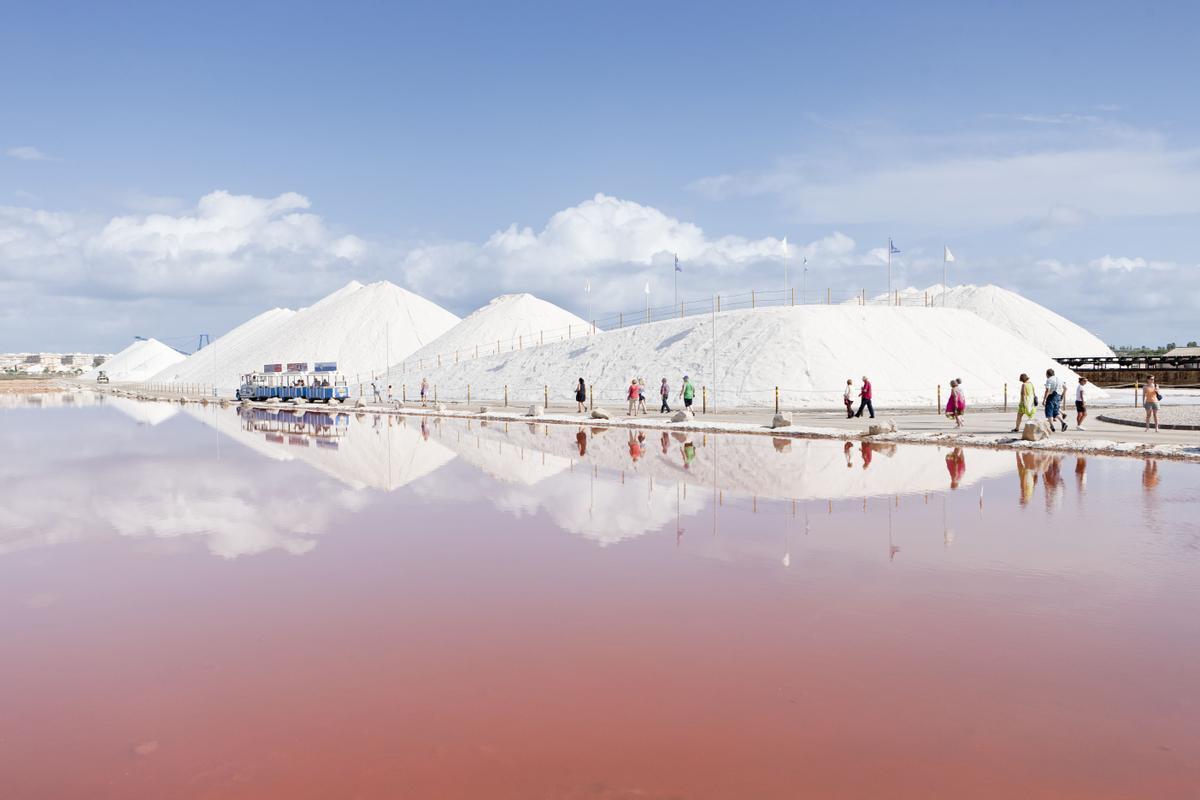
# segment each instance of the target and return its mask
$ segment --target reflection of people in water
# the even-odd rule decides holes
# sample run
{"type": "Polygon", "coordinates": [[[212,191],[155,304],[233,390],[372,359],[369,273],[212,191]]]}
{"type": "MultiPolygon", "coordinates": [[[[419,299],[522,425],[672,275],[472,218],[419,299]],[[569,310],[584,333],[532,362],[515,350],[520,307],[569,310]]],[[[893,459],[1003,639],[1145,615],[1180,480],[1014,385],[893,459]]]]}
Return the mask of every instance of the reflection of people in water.
{"type": "Polygon", "coordinates": [[[629,436],[629,444],[628,442],[629,453],[632,462],[635,463],[640,459],[643,451],[639,437],[632,431],[630,431],[629,436]]]}
{"type": "Polygon", "coordinates": [[[1034,453],[1016,453],[1017,472],[1019,477],[1020,493],[1020,506],[1026,506],[1032,498],[1037,482],[1037,468],[1034,453]]]}
{"type": "Polygon", "coordinates": [[[950,489],[955,490],[958,488],[965,473],[965,456],[962,447],[955,447],[952,452],[946,455],[945,459],[950,478],[950,489]]]}
{"type": "Polygon", "coordinates": [[[669,454],[669,442],[670,440],[667,432],[665,430],[661,435],[661,448],[663,456],[669,454]]]}
{"type": "Polygon", "coordinates": [[[582,457],[586,456],[587,448],[587,433],[581,428],[576,435],[576,440],[579,456],[582,457]]]}
{"type": "Polygon", "coordinates": [[[696,450],[694,444],[689,440],[683,444],[681,449],[683,458],[683,466],[685,469],[689,469],[696,456],[696,450]]]}
{"type": "Polygon", "coordinates": [[[1157,461],[1153,459],[1147,459],[1144,463],[1142,478],[1142,483],[1144,490],[1149,491],[1153,490],[1159,484],[1159,478],[1157,461]]]}
{"type": "Polygon", "coordinates": [[[864,441],[861,445],[862,467],[864,471],[869,468],[871,462],[873,451],[873,445],[869,442],[864,441]]]}
{"type": "Polygon", "coordinates": [[[420,426],[421,434],[424,440],[428,440],[429,436],[429,433],[427,421],[424,417],[421,420],[420,426]]]}
{"type": "Polygon", "coordinates": [[[1077,490],[1081,492],[1084,490],[1086,483],[1086,458],[1081,456],[1076,458],[1075,471],[1077,490]]]}
{"type": "Polygon", "coordinates": [[[1045,502],[1048,510],[1052,509],[1063,488],[1064,484],[1061,474],[1061,456],[1043,456],[1044,472],[1045,502]]]}
{"type": "Polygon", "coordinates": [[[852,456],[853,452],[853,446],[852,442],[846,441],[843,450],[846,461],[847,468],[852,468],[853,466],[852,456]]]}

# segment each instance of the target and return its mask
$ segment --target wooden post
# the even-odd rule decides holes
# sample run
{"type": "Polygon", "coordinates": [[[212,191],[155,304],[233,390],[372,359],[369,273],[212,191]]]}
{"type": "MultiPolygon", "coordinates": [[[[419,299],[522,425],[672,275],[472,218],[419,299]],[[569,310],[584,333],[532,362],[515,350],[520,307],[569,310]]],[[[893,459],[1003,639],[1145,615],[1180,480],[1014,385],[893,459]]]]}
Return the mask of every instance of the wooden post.
{"type": "Polygon", "coordinates": [[[706,386],[702,386],[702,413],[707,413],[707,399],[706,386]]]}
{"type": "Polygon", "coordinates": [[[469,406],[470,402],[470,385],[468,382],[466,389],[466,402],[469,406]]]}
{"type": "Polygon", "coordinates": [[[752,294],[752,308],[755,308],[755,292],[752,288],[751,296],[752,294]]]}
{"type": "Polygon", "coordinates": [[[504,406],[507,407],[508,405],[508,387],[506,383],[504,386],[504,406]]]}
{"type": "Polygon", "coordinates": [[[573,334],[572,331],[572,324],[568,324],[568,339],[571,339],[573,334]]]}
{"type": "Polygon", "coordinates": [[[623,327],[623,312],[619,312],[619,323],[618,328],[623,327]]]}
{"type": "Polygon", "coordinates": [[[439,353],[437,356],[437,366],[441,368],[441,357],[439,353]]]}
{"type": "Polygon", "coordinates": [[[832,303],[831,302],[831,288],[827,288],[827,305],[832,303]]]}
{"type": "Polygon", "coordinates": [[[940,382],[937,386],[937,401],[936,410],[942,410],[941,397],[941,387],[940,382]]]}
{"type": "Polygon", "coordinates": [[[434,384],[433,389],[434,398],[435,404],[436,405],[438,401],[438,397],[437,386],[438,385],[434,384]]]}
{"type": "Polygon", "coordinates": [[[795,291],[793,286],[790,290],[790,305],[795,306],[795,291]]]}
{"type": "Polygon", "coordinates": [[[548,385],[544,385],[544,410],[548,410],[548,385]]]}
{"type": "Polygon", "coordinates": [[[721,308],[720,295],[717,295],[716,300],[716,312],[720,312],[721,308]]]}
{"type": "Polygon", "coordinates": [[[680,303],[680,318],[682,318],[685,316],[684,311],[684,303],[682,300],[680,303]]]}
{"type": "Polygon", "coordinates": [[[779,387],[775,385],[775,413],[778,414],[779,412],[779,387]]]}
{"type": "Polygon", "coordinates": [[[518,339],[518,350],[524,349],[523,348],[523,336],[519,334],[518,339]]]}
{"type": "Polygon", "coordinates": [[[1008,385],[1006,381],[1004,384],[1004,391],[1003,410],[1006,411],[1008,410],[1008,385]]]}
{"type": "Polygon", "coordinates": [[[1137,401],[1138,397],[1139,385],[1139,381],[1135,378],[1134,386],[1133,399],[1133,404],[1135,408],[1138,405],[1137,401]]]}
{"type": "Polygon", "coordinates": [[[544,345],[544,331],[539,331],[539,345],[544,345]]]}
{"type": "Polygon", "coordinates": [[[407,402],[406,397],[406,384],[402,384],[402,402],[406,403],[407,402]]]}
{"type": "Polygon", "coordinates": [[[588,388],[589,410],[594,410],[595,404],[594,385],[589,384],[588,388]]]}

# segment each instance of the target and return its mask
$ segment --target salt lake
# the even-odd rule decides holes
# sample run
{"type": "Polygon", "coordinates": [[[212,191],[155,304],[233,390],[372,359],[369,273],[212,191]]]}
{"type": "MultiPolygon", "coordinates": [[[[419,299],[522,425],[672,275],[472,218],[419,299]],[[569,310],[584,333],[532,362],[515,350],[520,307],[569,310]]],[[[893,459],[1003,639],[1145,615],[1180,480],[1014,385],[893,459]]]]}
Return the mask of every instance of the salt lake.
{"type": "Polygon", "coordinates": [[[0,414],[0,610],[0,775],[8,798],[925,798],[1174,798],[1200,795],[1200,468],[1193,464],[988,450],[372,415],[182,406],[72,393],[8,398],[0,414]]]}

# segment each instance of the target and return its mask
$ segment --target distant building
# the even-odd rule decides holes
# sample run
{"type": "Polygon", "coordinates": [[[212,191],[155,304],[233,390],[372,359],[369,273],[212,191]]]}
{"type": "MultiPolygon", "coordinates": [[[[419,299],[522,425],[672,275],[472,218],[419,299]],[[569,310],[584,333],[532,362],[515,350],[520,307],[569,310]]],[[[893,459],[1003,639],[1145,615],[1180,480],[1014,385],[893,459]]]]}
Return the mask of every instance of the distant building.
{"type": "Polygon", "coordinates": [[[1175,347],[1166,353],[1165,356],[1172,357],[1179,357],[1200,358],[1200,347],[1175,347]]]}

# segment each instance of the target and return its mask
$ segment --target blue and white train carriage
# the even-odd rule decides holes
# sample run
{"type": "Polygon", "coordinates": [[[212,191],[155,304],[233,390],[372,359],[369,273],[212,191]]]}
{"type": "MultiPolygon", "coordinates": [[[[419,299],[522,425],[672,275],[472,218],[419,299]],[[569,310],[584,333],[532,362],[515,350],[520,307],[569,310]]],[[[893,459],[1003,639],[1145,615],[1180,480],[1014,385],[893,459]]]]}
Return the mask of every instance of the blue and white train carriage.
{"type": "Polygon", "coordinates": [[[296,400],[304,402],[345,403],[350,396],[346,379],[338,373],[336,362],[315,362],[310,372],[308,362],[265,364],[263,371],[244,374],[235,396],[239,400],[265,401],[273,399],[284,400],[296,400]]]}

